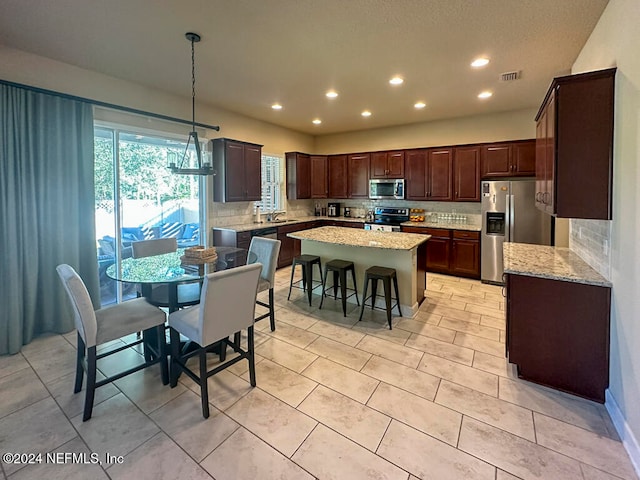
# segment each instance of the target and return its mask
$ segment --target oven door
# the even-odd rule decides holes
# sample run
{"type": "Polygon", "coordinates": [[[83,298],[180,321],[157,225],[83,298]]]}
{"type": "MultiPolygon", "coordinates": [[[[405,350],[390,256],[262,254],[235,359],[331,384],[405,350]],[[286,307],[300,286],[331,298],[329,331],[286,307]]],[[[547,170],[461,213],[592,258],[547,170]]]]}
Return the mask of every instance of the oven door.
{"type": "Polygon", "coordinates": [[[401,227],[397,226],[387,225],[377,224],[365,224],[364,227],[365,230],[379,231],[390,232],[399,232],[401,227]]]}

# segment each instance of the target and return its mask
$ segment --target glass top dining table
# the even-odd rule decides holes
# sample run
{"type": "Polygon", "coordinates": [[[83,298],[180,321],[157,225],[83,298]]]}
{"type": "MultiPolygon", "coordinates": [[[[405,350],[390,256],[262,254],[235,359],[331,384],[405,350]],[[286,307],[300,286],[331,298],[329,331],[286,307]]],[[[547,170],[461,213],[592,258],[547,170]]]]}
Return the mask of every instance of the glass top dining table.
{"type": "Polygon", "coordinates": [[[207,274],[256,262],[258,258],[256,254],[245,249],[233,247],[216,247],[217,258],[210,261],[196,261],[184,256],[184,249],[179,249],[175,252],[139,258],[128,258],[122,260],[120,270],[116,264],[109,266],[106,271],[107,276],[117,281],[141,284],[143,293],[147,286],[166,284],[170,287],[170,302],[176,304],[168,306],[171,312],[177,308],[177,295],[171,295],[179,284],[201,282],[207,274]]]}

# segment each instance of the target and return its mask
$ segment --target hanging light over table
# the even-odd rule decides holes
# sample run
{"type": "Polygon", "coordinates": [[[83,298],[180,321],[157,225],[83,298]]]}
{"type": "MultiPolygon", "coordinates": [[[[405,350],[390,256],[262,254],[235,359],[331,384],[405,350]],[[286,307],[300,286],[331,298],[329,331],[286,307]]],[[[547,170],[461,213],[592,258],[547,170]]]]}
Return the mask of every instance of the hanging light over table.
{"type": "Polygon", "coordinates": [[[192,88],[192,130],[189,134],[189,136],[185,150],[179,165],[173,162],[168,166],[172,173],[186,175],[213,175],[215,174],[210,161],[203,161],[201,147],[195,127],[195,66],[194,43],[200,42],[201,36],[195,33],[189,32],[185,34],[186,39],[191,42],[192,88]],[[197,168],[193,168],[183,167],[186,161],[189,166],[189,146],[192,140],[193,142],[196,154],[197,168]]]}

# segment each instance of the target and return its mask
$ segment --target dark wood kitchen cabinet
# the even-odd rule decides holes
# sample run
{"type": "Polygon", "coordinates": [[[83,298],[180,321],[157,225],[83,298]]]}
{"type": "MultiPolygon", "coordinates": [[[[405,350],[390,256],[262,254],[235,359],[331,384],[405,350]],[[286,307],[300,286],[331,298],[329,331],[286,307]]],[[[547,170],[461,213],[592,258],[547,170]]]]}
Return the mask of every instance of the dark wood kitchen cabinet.
{"type": "Polygon", "coordinates": [[[452,242],[450,272],[454,275],[464,276],[468,277],[479,278],[480,266],[480,236],[479,232],[472,231],[454,230],[452,242]]]}
{"type": "Polygon", "coordinates": [[[534,176],[536,172],[536,140],[524,140],[511,142],[483,145],[481,162],[482,166],[482,178],[525,176],[534,176]]]}
{"type": "Polygon", "coordinates": [[[535,201],[538,208],[550,214],[563,218],[577,218],[610,220],[612,216],[613,139],[615,68],[554,78],[536,118],[536,170],[537,188],[535,201]]]}
{"type": "Polygon", "coordinates": [[[480,184],[481,148],[478,146],[467,146],[465,147],[456,147],[454,150],[454,161],[453,174],[454,184],[453,201],[461,201],[480,202],[480,184]]]}
{"type": "Polygon", "coordinates": [[[261,145],[238,141],[225,138],[217,138],[212,141],[213,167],[217,173],[213,178],[213,201],[218,202],[257,201],[261,199],[261,145]]]}
{"type": "Polygon", "coordinates": [[[427,200],[427,165],[428,153],[427,149],[406,150],[406,198],[414,200],[427,200]]]}
{"type": "Polygon", "coordinates": [[[331,155],[327,157],[328,185],[328,198],[335,199],[340,199],[347,198],[348,194],[348,176],[347,155],[331,155]]]}
{"type": "Polygon", "coordinates": [[[348,198],[368,198],[369,194],[369,179],[370,157],[370,153],[364,153],[362,154],[354,154],[348,155],[348,198]]]}
{"type": "Polygon", "coordinates": [[[277,237],[281,242],[281,247],[278,260],[278,268],[291,265],[294,257],[300,255],[301,251],[301,241],[287,236],[288,233],[304,230],[316,227],[317,222],[306,222],[297,224],[282,226],[278,227],[277,237]]]}
{"type": "Polygon", "coordinates": [[[286,166],[287,198],[290,200],[307,199],[311,198],[311,166],[310,155],[298,152],[286,152],[286,166]]]}
{"type": "Polygon", "coordinates": [[[246,231],[238,232],[234,230],[216,227],[212,229],[212,246],[227,246],[239,248],[248,249],[251,241],[252,231],[246,231]]]}
{"type": "Polygon", "coordinates": [[[310,155],[310,162],[311,198],[327,198],[328,194],[327,156],[317,155],[310,155]]]}
{"type": "Polygon", "coordinates": [[[402,150],[396,151],[375,152],[371,153],[370,178],[404,178],[405,166],[405,152],[402,150]]]}
{"type": "Polygon", "coordinates": [[[406,199],[444,201],[450,201],[454,198],[452,194],[453,174],[453,149],[448,148],[444,149],[419,149],[406,151],[406,199]]]}
{"type": "Polygon", "coordinates": [[[609,363],[610,307],[611,291],[609,287],[513,274],[506,274],[507,303],[506,308],[506,349],[509,362],[516,364],[519,377],[537,383],[604,403],[606,390],[609,384],[609,363]]]}

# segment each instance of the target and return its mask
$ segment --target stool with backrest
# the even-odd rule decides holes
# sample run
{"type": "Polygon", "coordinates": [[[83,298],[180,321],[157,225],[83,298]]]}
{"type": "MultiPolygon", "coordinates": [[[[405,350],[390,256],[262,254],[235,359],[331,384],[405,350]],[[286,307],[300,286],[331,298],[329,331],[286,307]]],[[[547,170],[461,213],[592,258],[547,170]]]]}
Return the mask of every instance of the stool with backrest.
{"type": "MultiPolygon", "coordinates": [[[[292,263],[291,276],[288,297],[288,301],[290,298],[291,292],[294,285],[294,275],[296,266],[299,265],[302,267],[302,282],[303,286],[302,289],[307,292],[309,306],[311,306],[312,290],[317,287],[321,287],[324,282],[323,277],[321,260],[319,256],[303,254],[294,258],[292,263]],[[319,270],[321,280],[314,288],[313,284],[313,265],[317,265],[319,270]]],[[[301,287],[295,286],[297,288],[301,287]]]]}
{"type": "Polygon", "coordinates": [[[258,286],[258,293],[268,290],[268,304],[257,299],[256,303],[261,306],[268,308],[269,312],[263,315],[258,316],[254,321],[258,321],[268,317],[270,318],[270,325],[271,331],[275,331],[274,293],[275,275],[281,244],[280,240],[271,239],[263,237],[253,237],[250,244],[248,257],[249,261],[254,254],[257,257],[254,263],[261,263],[262,269],[258,286]]]}
{"type": "Polygon", "coordinates": [[[162,380],[165,385],[169,383],[164,328],[166,314],[160,309],[151,305],[142,297],[94,311],[90,296],[82,280],[72,267],[64,263],[56,268],[73,307],[75,324],[77,331],[77,354],[74,393],[81,392],[85,371],[87,376],[83,421],[91,419],[95,393],[95,389],[106,384],[154,364],[160,363],[162,380]],[[127,345],[97,354],[97,346],[139,331],[147,331],[154,328],[160,341],[158,345],[145,344],[145,349],[155,349],[153,359],[100,381],[96,381],[97,360],[143,342],[139,340],[127,345]]]}
{"type": "MultiPolygon", "coordinates": [[[[140,258],[169,253],[177,251],[177,239],[173,237],[147,240],[132,242],[131,246],[132,248],[133,258],[140,258]]],[[[200,299],[200,283],[195,283],[177,284],[177,302],[178,308],[197,304],[200,299]]],[[[161,307],[169,308],[169,286],[165,284],[160,285],[154,285],[146,294],[147,300],[152,304],[161,307]]]]}
{"type": "Polygon", "coordinates": [[[334,299],[338,298],[337,297],[338,283],[340,287],[343,313],[346,318],[346,301],[348,297],[355,295],[358,307],[360,304],[358,299],[356,282],[355,267],[353,262],[339,259],[335,259],[326,263],[323,282],[322,295],[319,308],[321,310],[326,292],[326,284],[329,271],[333,272],[333,281],[334,299]],[[347,289],[347,272],[351,270],[351,274],[353,283],[353,289],[347,289]],[[347,296],[347,290],[353,290],[353,293],[347,296]]]}
{"type": "Polygon", "coordinates": [[[397,306],[399,315],[402,316],[400,307],[399,294],[396,271],[396,269],[378,266],[372,266],[365,271],[365,283],[363,297],[363,301],[360,314],[359,321],[362,319],[367,299],[371,297],[371,308],[374,309],[375,305],[377,290],[377,284],[378,280],[382,280],[384,289],[385,304],[388,324],[390,329],[392,329],[392,323],[391,319],[393,306],[397,306]],[[391,301],[391,281],[394,287],[396,304],[392,306],[391,301]],[[367,292],[370,280],[372,283],[372,295],[367,297],[367,292]]]}
{"type": "Polygon", "coordinates": [[[208,391],[208,378],[243,359],[248,359],[250,382],[252,386],[256,386],[254,352],[254,318],[258,283],[262,266],[256,263],[206,275],[203,285],[200,304],[170,313],[169,321],[171,344],[170,384],[172,388],[176,386],[179,374],[183,371],[200,386],[202,410],[204,418],[209,418],[208,391]],[[208,372],[206,354],[217,345],[221,349],[219,353],[222,363],[208,372]],[[198,348],[187,353],[180,351],[180,334],[195,342],[198,348]],[[199,359],[199,376],[186,366],[187,359],[197,355],[199,359]],[[234,334],[247,328],[247,350],[242,350],[238,336],[234,334]],[[239,355],[225,362],[223,353],[228,345],[239,355]],[[227,338],[232,335],[238,340],[232,342],[227,338]]]}

